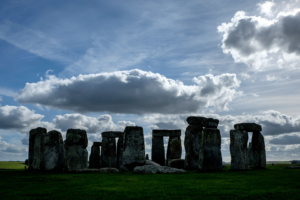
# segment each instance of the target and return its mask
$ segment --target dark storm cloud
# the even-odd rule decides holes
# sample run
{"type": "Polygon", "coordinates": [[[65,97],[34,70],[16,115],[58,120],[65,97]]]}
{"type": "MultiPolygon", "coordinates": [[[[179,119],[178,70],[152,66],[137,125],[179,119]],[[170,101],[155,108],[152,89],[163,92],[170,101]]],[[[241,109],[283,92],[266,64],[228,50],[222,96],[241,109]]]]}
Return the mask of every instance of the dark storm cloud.
{"type": "Polygon", "coordinates": [[[223,74],[219,76],[207,75],[192,79],[198,85],[184,85],[182,82],[169,79],[157,73],[147,72],[136,69],[128,71],[119,71],[111,73],[105,73],[82,75],[68,79],[60,79],[54,76],[50,76],[47,80],[34,83],[28,83],[19,93],[17,100],[22,103],[36,103],[56,108],[80,112],[105,112],[142,114],[147,113],[184,113],[196,111],[205,106],[217,106],[222,109],[226,109],[228,103],[242,93],[236,91],[240,83],[235,74],[223,74]]]}
{"type": "Polygon", "coordinates": [[[285,135],[278,137],[274,138],[269,141],[270,144],[281,145],[287,145],[300,144],[300,136],[298,135],[285,135]]]}

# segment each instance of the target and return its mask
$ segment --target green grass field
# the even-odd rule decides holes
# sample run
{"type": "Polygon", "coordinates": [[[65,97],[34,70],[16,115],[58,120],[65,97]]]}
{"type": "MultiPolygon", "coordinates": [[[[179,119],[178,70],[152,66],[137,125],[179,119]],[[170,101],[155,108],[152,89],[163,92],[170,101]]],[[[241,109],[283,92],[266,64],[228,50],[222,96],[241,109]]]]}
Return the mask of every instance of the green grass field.
{"type": "Polygon", "coordinates": [[[6,170],[0,170],[0,199],[73,199],[78,199],[82,200],[89,199],[153,199],[157,200],[162,199],[300,199],[300,170],[296,169],[284,169],[287,165],[282,164],[273,166],[268,165],[267,170],[251,170],[240,172],[229,171],[229,165],[223,172],[207,173],[197,173],[190,171],[186,174],[165,174],[145,175],[133,174],[130,172],[118,174],[112,174],[90,173],[86,174],[50,172],[35,172],[24,170],[24,164],[20,162],[0,162],[0,168],[11,168],[6,170]]]}

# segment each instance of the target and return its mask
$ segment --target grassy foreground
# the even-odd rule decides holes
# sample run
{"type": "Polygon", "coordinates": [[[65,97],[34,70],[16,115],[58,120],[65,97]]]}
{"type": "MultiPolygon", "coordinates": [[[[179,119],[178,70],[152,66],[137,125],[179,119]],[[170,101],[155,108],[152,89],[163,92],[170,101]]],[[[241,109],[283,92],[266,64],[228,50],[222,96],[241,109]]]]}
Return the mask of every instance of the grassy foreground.
{"type": "Polygon", "coordinates": [[[47,172],[35,172],[24,170],[24,164],[20,162],[0,162],[0,168],[5,168],[8,170],[0,170],[0,199],[78,199],[82,200],[89,199],[153,199],[157,200],[162,199],[300,199],[300,170],[296,169],[283,169],[288,165],[282,165],[268,166],[266,170],[252,170],[240,172],[229,171],[229,165],[223,172],[207,173],[197,173],[190,171],[186,174],[165,174],[145,175],[133,174],[130,172],[118,174],[107,174],[93,173],[83,174],[69,173],[47,172]],[[11,170],[4,166],[10,166],[11,170]]]}

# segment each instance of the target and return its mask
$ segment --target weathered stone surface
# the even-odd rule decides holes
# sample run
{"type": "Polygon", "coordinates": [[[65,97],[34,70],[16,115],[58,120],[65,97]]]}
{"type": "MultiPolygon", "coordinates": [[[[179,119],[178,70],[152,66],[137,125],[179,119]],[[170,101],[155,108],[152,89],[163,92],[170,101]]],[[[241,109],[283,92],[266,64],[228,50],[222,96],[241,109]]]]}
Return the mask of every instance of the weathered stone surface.
{"type": "Polygon", "coordinates": [[[211,128],[207,128],[202,131],[202,137],[201,146],[199,154],[199,171],[217,171],[222,170],[222,166],[221,145],[221,137],[219,129],[211,128]]]}
{"type": "Polygon", "coordinates": [[[252,145],[253,159],[253,163],[252,167],[258,169],[265,169],[266,167],[266,155],[264,138],[260,132],[253,132],[252,139],[252,145]]]}
{"type": "Polygon", "coordinates": [[[145,163],[145,165],[151,165],[158,166],[162,166],[160,165],[159,164],[155,162],[150,160],[146,160],[145,163]]]}
{"type": "Polygon", "coordinates": [[[34,154],[32,164],[32,169],[39,170],[44,170],[45,168],[45,164],[44,149],[44,133],[40,134],[38,134],[35,136],[34,143],[34,154]]]}
{"type": "Polygon", "coordinates": [[[134,168],[133,173],[138,174],[179,174],[186,173],[186,171],[181,169],[177,169],[165,166],[159,166],[149,165],[145,165],[143,166],[138,166],[134,168]]]}
{"type": "Polygon", "coordinates": [[[65,150],[66,168],[70,171],[75,171],[81,169],[86,169],[88,166],[88,151],[81,145],[74,145],[68,146],[65,142],[65,150]]]}
{"type": "Polygon", "coordinates": [[[64,146],[63,141],[62,134],[55,130],[53,130],[44,135],[43,141],[44,145],[44,149],[45,169],[47,170],[62,170],[64,166],[65,162],[64,146]]]}
{"type": "Polygon", "coordinates": [[[249,132],[258,132],[262,131],[262,127],[260,125],[253,123],[238,123],[240,124],[235,124],[234,127],[236,130],[245,130],[249,132]]]}
{"type": "Polygon", "coordinates": [[[34,148],[36,135],[41,134],[45,134],[47,133],[47,129],[39,127],[38,128],[30,130],[29,137],[29,144],[28,159],[28,163],[29,169],[33,169],[32,163],[34,159],[34,148]]]}
{"type": "Polygon", "coordinates": [[[163,138],[163,136],[168,137],[177,137],[175,136],[180,137],[181,135],[181,131],[180,129],[176,130],[169,130],[159,129],[155,129],[153,130],[152,131],[152,136],[158,137],[162,136],[163,138]]]}
{"type": "Polygon", "coordinates": [[[190,125],[202,126],[203,127],[207,125],[208,121],[209,120],[205,117],[203,117],[191,116],[187,118],[187,123],[190,125]]]}
{"type": "Polygon", "coordinates": [[[167,164],[168,166],[169,161],[175,159],[180,159],[182,154],[182,149],[181,140],[180,136],[170,136],[169,138],[167,152],[167,164]]]}
{"type": "Polygon", "coordinates": [[[230,133],[230,144],[231,164],[231,170],[244,170],[248,169],[248,163],[247,154],[248,148],[247,150],[248,137],[248,133],[247,131],[239,130],[231,130],[230,133]]]}
{"type": "Polygon", "coordinates": [[[119,137],[123,137],[124,136],[124,132],[116,131],[108,131],[106,132],[102,132],[101,135],[102,133],[102,137],[114,138],[119,137]]]}
{"type": "Polygon", "coordinates": [[[218,124],[219,124],[219,120],[218,119],[208,118],[207,121],[207,125],[203,127],[210,128],[217,128],[218,124]]]}
{"type": "Polygon", "coordinates": [[[96,144],[95,146],[95,141],[91,148],[91,151],[89,159],[89,167],[90,169],[95,168],[100,168],[101,166],[100,148],[100,146],[96,144]]]}
{"type": "Polygon", "coordinates": [[[175,160],[170,160],[168,164],[169,167],[180,169],[184,169],[184,164],[185,160],[183,159],[173,159],[175,160]]]}
{"type": "Polygon", "coordinates": [[[165,152],[163,138],[162,136],[154,136],[156,137],[152,137],[152,161],[153,161],[163,166],[165,165],[165,152]]]}
{"type": "Polygon", "coordinates": [[[94,147],[95,146],[100,146],[98,147],[102,146],[102,142],[93,142],[94,147]]]}
{"type": "Polygon", "coordinates": [[[124,139],[125,138],[121,137],[118,139],[117,146],[117,166],[119,169],[122,165],[123,167],[123,154],[124,148],[123,143],[124,139]]]}
{"type": "Polygon", "coordinates": [[[115,168],[108,167],[106,168],[101,168],[101,172],[110,173],[119,173],[120,171],[119,170],[115,168]]]}
{"type": "Polygon", "coordinates": [[[248,167],[252,167],[253,165],[253,153],[252,146],[252,142],[249,142],[249,144],[248,148],[247,153],[248,167]]]}
{"type": "Polygon", "coordinates": [[[117,166],[117,157],[116,146],[116,142],[115,138],[113,138],[103,137],[102,139],[101,156],[101,167],[112,167],[116,168],[117,166]]]}
{"type": "Polygon", "coordinates": [[[124,166],[130,170],[133,170],[134,167],[144,165],[145,161],[145,147],[143,129],[142,127],[134,126],[127,126],[124,131],[125,135],[124,137],[124,141],[123,162],[124,166]]]}
{"type": "Polygon", "coordinates": [[[200,144],[202,136],[202,130],[203,130],[202,126],[190,125],[186,128],[186,129],[184,141],[185,151],[186,151],[184,168],[189,170],[198,169],[199,165],[199,156],[200,144]]]}
{"type": "Polygon", "coordinates": [[[145,160],[149,160],[149,158],[148,154],[146,154],[145,159],[145,160]]]}
{"type": "Polygon", "coordinates": [[[67,131],[65,143],[67,146],[76,145],[81,145],[84,149],[86,148],[88,144],[88,140],[86,131],[85,130],[77,129],[68,129],[67,131]]]}

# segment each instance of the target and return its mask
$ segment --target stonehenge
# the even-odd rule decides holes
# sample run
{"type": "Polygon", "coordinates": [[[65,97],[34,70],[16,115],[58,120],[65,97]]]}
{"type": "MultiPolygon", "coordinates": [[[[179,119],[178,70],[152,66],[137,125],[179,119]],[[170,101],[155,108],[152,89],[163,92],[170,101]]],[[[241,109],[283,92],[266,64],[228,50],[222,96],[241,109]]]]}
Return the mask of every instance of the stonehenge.
{"type": "MultiPolygon", "coordinates": [[[[30,170],[64,170],[80,172],[102,172],[102,169],[128,171],[134,171],[134,173],[185,173],[185,170],[198,170],[198,172],[213,171],[218,171],[222,170],[221,138],[220,130],[217,128],[219,123],[219,119],[208,118],[196,116],[191,116],[187,118],[188,125],[186,129],[184,141],[185,153],[185,158],[181,159],[182,153],[181,134],[181,130],[170,130],[156,129],[152,130],[152,145],[151,154],[152,160],[149,160],[148,154],[145,154],[145,145],[143,128],[138,126],[127,126],[124,131],[106,131],[101,133],[102,137],[102,142],[95,141],[91,147],[90,155],[88,160],[88,140],[86,131],[78,129],[67,129],[66,138],[63,142],[62,134],[55,130],[47,132],[47,129],[39,127],[35,129],[30,130],[29,135],[28,165],[30,170]],[[163,137],[169,137],[167,148],[165,153],[163,137]]],[[[260,125],[253,123],[240,123],[234,125],[234,130],[230,130],[230,140],[231,170],[247,170],[250,166],[254,169],[266,169],[266,154],[264,138],[261,133],[262,129],[260,125]],[[248,132],[252,132],[252,139],[247,148],[248,139],[248,132]]]]}
{"type": "Polygon", "coordinates": [[[127,126],[124,131],[123,152],[123,166],[132,171],[134,167],[144,165],[145,163],[145,147],[143,129],[142,127],[134,126],[127,126]]]}
{"type": "Polygon", "coordinates": [[[66,158],[65,167],[70,171],[75,171],[81,169],[86,169],[88,166],[88,153],[86,149],[88,145],[88,143],[87,134],[85,130],[75,129],[68,129],[67,132],[66,136],[66,140],[64,141],[65,153],[65,160],[66,158]]]}
{"type": "Polygon", "coordinates": [[[240,123],[234,125],[235,130],[242,130],[247,132],[253,132],[252,136],[251,147],[249,143],[249,146],[247,152],[248,158],[247,159],[252,168],[259,169],[265,169],[266,167],[266,155],[264,138],[262,134],[261,135],[262,128],[260,125],[253,123],[240,123]]]}
{"type": "Polygon", "coordinates": [[[241,130],[231,130],[230,133],[230,144],[231,164],[231,170],[244,170],[248,169],[248,156],[247,158],[248,152],[247,146],[248,140],[248,135],[247,131],[241,130]]]}
{"type": "Polygon", "coordinates": [[[168,162],[173,159],[177,159],[181,158],[182,153],[181,138],[180,139],[181,134],[181,130],[152,130],[152,161],[156,162],[162,166],[168,165],[168,162]],[[167,157],[165,160],[165,152],[163,138],[164,136],[169,137],[168,145],[167,150],[167,157]]]}
{"type": "Polygon", "coordinates": [[[89,168],[91,169],[96,168],[100,168],[101,166],[100,149],[101,145],[102,147],[102,142],[94,142],[91,148],[91,151],[89,159],[89,168]]]}
{"type": "Polygon", "coordinates": [[[205,128],[202,132],[201,142],[199,154],[199,171],[218,171],[222,170],[222,165],[221,144],[221,137],[219,129],[213,128],[205,128]]]}
{"type": "Polygon", "coordinates": [[[202,132],[203,128],[217,128],[219,121],[219,120],[211,118],[199,117],[191,116],[187,118],[188,126],[185,133],[184,144],[186,153],[185,158],[185,169],[193,170],[199,168],[199,154],[202,138],[202,132]]]}

